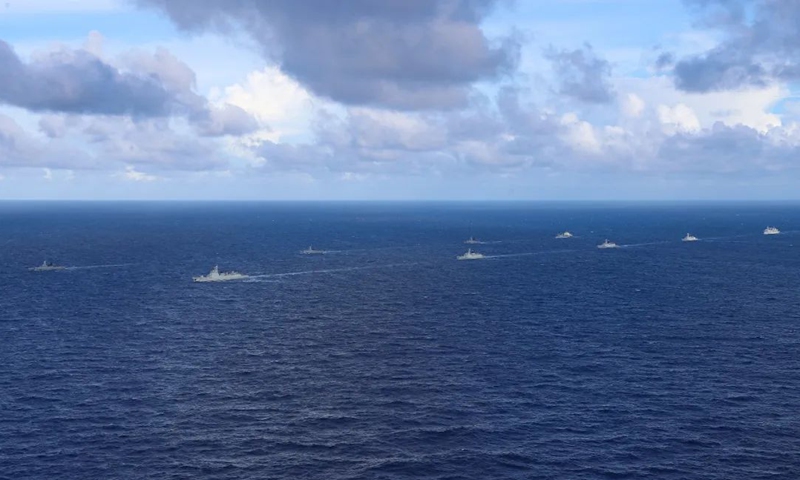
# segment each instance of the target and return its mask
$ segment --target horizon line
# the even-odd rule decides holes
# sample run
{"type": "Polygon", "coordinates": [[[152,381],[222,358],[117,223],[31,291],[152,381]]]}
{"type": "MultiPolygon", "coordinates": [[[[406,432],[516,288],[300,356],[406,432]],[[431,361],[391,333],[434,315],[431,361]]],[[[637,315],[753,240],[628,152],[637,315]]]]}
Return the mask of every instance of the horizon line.
{"type": "Polygon", "coordinates": [[[407,203],[538,203],[661,203],[689,204],[730,203],[800,203],[800,199],[473,199],[310,199],[43,199],[0,199],[0,203],[307,203],[353,203],[368,204],[407,203]]]}

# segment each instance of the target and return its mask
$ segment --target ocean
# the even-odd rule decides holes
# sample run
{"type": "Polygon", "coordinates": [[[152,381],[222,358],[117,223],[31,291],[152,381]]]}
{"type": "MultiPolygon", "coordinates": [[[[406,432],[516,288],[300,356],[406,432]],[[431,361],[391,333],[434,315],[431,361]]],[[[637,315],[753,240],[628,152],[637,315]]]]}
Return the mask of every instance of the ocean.
{"type": "Polygon", "coordinates": [[[800,204],[384,203],[26,203],[0,202],[0,477],[4,479],[638,479],[798,479],[800,473],[800,204]],[[192,276],[206,274],[215,265],[249,275],[247,279],[221,283],[192,283],[192,276]],[[488,258],[477,261],[457,261],[470,234],[485,242],[471,247],[488,258]],[[46,259],[69,268],[60,271],[28,272],[46,259]],[[297,253],[311,245],[328,253],[311,257],[297,253]],[[596,249],[606,237],[621,246],[617,249],[596,249]],[[782,235],[763,236],[766,226],[780,227],[782,235]],[[680,242],[687,231],[701,238],[697,243],[680,242]],[[562,230],[570,230],[576,238],[554,240],[562,230]]]}

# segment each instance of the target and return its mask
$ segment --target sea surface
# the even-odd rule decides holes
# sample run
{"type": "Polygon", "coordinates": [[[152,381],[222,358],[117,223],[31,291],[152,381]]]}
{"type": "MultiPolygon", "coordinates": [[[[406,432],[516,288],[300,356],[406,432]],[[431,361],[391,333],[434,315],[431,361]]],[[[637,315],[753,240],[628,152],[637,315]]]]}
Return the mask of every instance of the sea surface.
{"type": "Polygon", "coordinates": [[[800,204],[624,204],[72,203],[5,203],[0,203],[0,479],[518,479],[800,479],[800,204]],[[192,276],[206,274],[214,265],[251,275],[245,281],[193,284],[192,276]],[[473,248],[488,257],[482,261],[457,261],[470,234],[487,242],[473,248]],[[44,259],[69,267],[61,272],[29,272],[44,259]],[[318,257],[298,254],[310,244],[329,253],[318,257]],[[606,237],[622,247],[611,251],[596,248],[606,237]],[[553,235],[567,228],[578,237],[559,241],[553,235]],[[694,244],[679,241],[688,231],[702,239],[694,244]],[[763,236],[767,225],[781,228],[783,235],[763,236]]]}

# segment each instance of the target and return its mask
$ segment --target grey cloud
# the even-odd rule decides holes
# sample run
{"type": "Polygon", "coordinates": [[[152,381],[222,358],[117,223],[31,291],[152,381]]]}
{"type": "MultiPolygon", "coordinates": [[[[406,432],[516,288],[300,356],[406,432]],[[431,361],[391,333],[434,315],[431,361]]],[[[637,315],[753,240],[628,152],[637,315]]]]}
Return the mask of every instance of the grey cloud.
{"type": "Polygon", "coordinates": [[[0,114],[0,166],[22,168],[43,168],[81,170],[119,170],[127,165],[146,168],[152,172],[183,171],[193,172],[228,169],[229,164],[222,152],[220,142],[216,140],[178,132],[171,128],[169,119],[161,118],[138,120],[120,116],[96,116],[86,117],[63,115],[47,115],[42,117],[39,127],[47,135],[47,139],[29,134],[11,118],[0,114]]]}
{"type": "Polygon", "coordinates": [[[122,55],[123,63],[131,70],[142,73],[157,80],[162,87],[173,92],[191,92],[196,86],[196,76],[193,70],[167,50],[163,48],[159,48],[152,54],[142,51],[133,51],[122,55]]]}
{"type": "Polygon", "coordinates": [[[485,35],[479,24],[495,5],[498,0],[351,0],[341,1],[319,0],[136,0],[140,4],[160,8],[180,27],[192,30],[216,29],[231,30],[243,27],[261,46],[265,55],[278,62],[283,70],[317,94],[351,105],[368,105],[407,109],[453,108],[466,105],[470,84],[480,80],[494,79],[514,71],[519,57],[519,41],[513,36],[495,45],[485,35]]]}
{"type": "Polygon", "coordinates": [[[239,107],[233,105],[227,104],[219,108],[213,107],[207,110],[201,110],[199,113],[192,116],[192,120],[195,125],[197,131],[200,135],[210,137],[230,135],[237,136],[253,132],[259,128],[258,122],[248,113],[239,107]]]}
{"type": "Polygon", "coordinates": [[[497,97],[497,107],[504,122],[504,130],[525,137],[533,137],[543,139],[551,139],[560,132],[561,128],[556,118],[534,105],[523,105],[520,92],[517,88],[507,87],[500,90],[497,97]]]}
{"type": "Polygon", "coordinates": [[[27,133],[10,117],[0,114],[0,166],[28,168],[64,168],[68,169],[77,168],[96,168],[98,164],[93,158],[81,150],[61,142],[41,142],[27,133]]]}
{"type": "MultiPolygon", "coordinates": [[[[53,112],[69,114],[130,116],[140,118],[183,116],[193,123],[201,135],[221,135],[246,133],[257,128],[256,121],[241,109],[228,105],[220,109],[210,106],[207,100],[193,91],[195,84],[194,72],[184,63],[165,50],[160,49],[154,54],[135,52],[123,56],[124,69],[119,68],[84,50],[70,50],[65,48],[39,55],[29,63],[23,62],[6,42],[0,42],[0,102],[37,112],[53,112]]],[[[39,126],[49,136],[63,136],[65,125],[58,126],[50,118],[39,126]]]]}
{"type": "Polygon", "coordinates": [[[200,138],[191,135],[178,133],[170,127],[168,119],[151,119],[136,121],[129,118],[94,118],[81,130],[90,142],[97,156],[108,162],[140,166],[145,165],[153,169],[165,171],[192,171],[219,170],[227,168],[227,162],[221,156],[218,143],[213,140],[200,138]]]}
{"type": "Polygon", "coordinates": [[[181,114],[186,113],[195,115],[204,113],[207,109],[207,102],[205,98],[195,93],[196,81],[195,73],[190,67],[162,47],[152,53],[141,51],[128,52],[122,56],[121,62],[127,70],[153,80],[170,95],[169,106],[171,113],[181,114]]]}
{"type": "Polygon", "coordinates": [[[303,172],[318,178],[348,172],[371,175],[400,173],[433,176],[452,176],[491,173],[513,174],[536,169],[552,172],[636,172],[640,174],[691,175],[720,174],[756,176],[800,170],[800,149],[790,130],[776,127],[765,134],[745,126],[730,127],[720,123],[708,129],[671,135],[664,133],[658,124],[643,118],[636,126],[594,128],[597,148],[587,149],[575,141],[582,128],[577,120],[561,117],[526,101],[519,89],[503,88],[490,106],[482,105],[464,112],[406,113],[390,122],[375,114],[357,109],[345,117],[328,117],[318,125],[317,142],[299,145],[287,145],[265,142],[254,152],[265,160],[264,171],[271,172],[282,170],[303,172]],[[431,135],[410,143],[405,141],[409,132],[426,131],[431,135]]]}
{"type": "Polygon", "coordinates": [[[481,101],[470,110],[454,112],[390,112],[352,107],[344,118],[325,113],[316,127],[316,142],[302,145],[289,145],[265,142],[254,151],[266,162],[261,168],[267,171],[281,170],[300,171],[321,176],[345,172],[372,174],[392,174],[459,175],[480,172],[508,172],[553,164],[566,158],[569,149],[558,139],[562,129],[557,119],[540,111],[536,106],[523,104],[516,89],[503,89],[496,101],[489,104],[481,101]]]}
{"type": "Polygon", "coordinates": [[[761,65],[757,64],[737,53],[732,53],[720,48],[705,55],[681,60],[674,66],[675,81],[676,87],[684,91],[701,93],[711,91],[735,89],[750,86],[762,87],[768,84],[769,76],[767,72],[761,65]]]}
{"type": "Polygon", "coordinates": [[[64,138],[70,130],[76,128],[81,122],[81,116],[49,114],[45,114],[40,119],[38,123],[40,129],[48,138],[64,138]]]}
{"type": "Polygon", "coordinates": [[[609,80],[611,73],[611,66],[609,62],[597,56],[590,45],[586,44],[583,48],[570,51],[566,50],[557,51],[551,47],[544,55],[550,60],[559,82],[559,92],[564,95],[588,103],[607,103],[613,100],[615,95],[609,80]]]}
{"type": "Polygon", "coordinates": [[[52,111],[76,113],[155,116],[168,114],[170,94],[152,78],[122,73],[84,50],[71,51],[61,50],[41,57],[26,65],[5,41],[0,40],[0,94],[0,102],[35,111],[52,111]]]}
{"type": "Polygon", "coordinates": [[[302,145],[280,144],[266,140],[259,146],[256,152],[266,163],[259,168],[265,170],[300,171],[307,173],[317,173],[321,170],[327,172],[331,169],[329,165],[337,160],[330,150],[322,146],[306,144],[302,145]]]}
{"type": "MultiPolygon", "coordinates": [[[[765,134],[744,126],[729,127],[719,123],[709,129],[668,135],[645,119],[632,129],[595,129],[599,146],[597,151],[575,148],[574,137],[577,121],[565,119],[525,101],[520,91],[507,87],[498,94],[491,106],[483,105],[461,112],[390,112],[352,107],[346,117],[325,113],[316,127],[316,141],[304,144],[281,144],[268,141],[251,148],[265,163],[254,170],[263,172],[299,172],[317,178],[356,175],[400,175],[451,176],[493,173],[512,174],[529,170],[588,172],[637,172],[667,174],[726,174],[754,176],[772,172],[797,172],[800,166],[800,148],[790,129],[774,128],[765,134]]],[[[169,119],[135,120],[123,117],[83,117],[79,124],[70,126],[70,132],[80,131],[79,137],[68,136],[45,142],[28,135],[11,120],[0,115],[0,164],[60,168],[102,168],[119,170],[121,165],[131,165],[148,172],[224,170],[230,167],[219,141],[180,133],[170,128],[169,119]],[[89,147],[90,161],[69,154],[68,139],[89,147]]],[[[74,117],[46,118],[56,131],[74,117]]]]}
{"type": "Polygon", "coordinates": [[[460,139],[485,140],[494,138],[507,131],[502,118],[489,109],[469,110],[468,111],[455,113],[446,117],[446,126],[450,139],[460,139]]]}
{"type": "Polygon", "coordinates": [[[392,175],[425,175],[436,174],[444,164],[452,164],[456,161],[451,155],[436,151],[419,151],[415,152],[399,149],[358,148],[354,146],[338,147],[322,144],[290,145],[266,141],[260,145],[256,152],[265,163],[255,169],[256,171],[267,172],[285,171],[305,173],[319,179],[328,176],[340,176],[345,174],[392,175]]]}
{"type": "Polygon", "coordinates": [[[655,65],[658,70],[662,70],[673,66],[675,62],[675,57],[673,53],[665,52],[660,54],[656,60],[655,65]]]}
{"type": "Polygon", "coordinates": [[[0,164],[8,166],[22,161],[20,159],[26,156],[31,156],[32,150],[30,142],[25,138],[24,131],[10,118],[0,114],[0,154],[0,164]]]}
{"type": "Polygon", "coordinates": [[[745,8],[752,0],[684,0],[684,3],[700,15],[700,19],[696,25],[707,27],[718,27],[736,25],[741,23],[745,18],[745,8]]]}
{"type": "Polygon", "coordinates": [[[743,125],[729,126],[717,122],[713,127],[698,133],[682,133],[666,138],[659,148],[658,159],[662,168],[667,171],[676,172],[747,174],[755,174],[763,172],[774,172],[800,169],[800,147],[793,142],[788,142],[782,137],[786,133],[780,129],[765,134],[743,125]]]}
{"type": "Polygon", "coordinates": [[[563,143],[560,138],[565,132],[565,128],[554,115],[534,105],[522,103],[520,91],[514,88],[508,87],[500,91],[497,98],[497,105],[503,121],[504,130],[494,142],[502,145],[502,151],[513,157],[521,157],[526,159],[528,165],[549,166],[569,163],[569,159],[575,156],[563,143]],[[513,139],[506,141],[501,141],[503,133],[513,134],[513,139]]]}
{"type": "Polygon", "coordinates": [[[736,89],[753,86],[764,86],[776,81],[800,81],[800,3],[795,0],[685,0],[688,4],[696,8],[701,16],[701,25],[718,30],[725,36],[723,42],[713,49],[700,55],[690,56],[679,60],[674,67],[675,83],[678,88],[690,92],[703,92],[736,89]],[[753,15],[746,14],[749,9],[753,15]]]}
{"type": "Polygon", "coordinates": [[[397,149],[412,151],[422,151],[439,149],[445,146],[447,133],[436,117],[422,117],[403,128],[399,128],[392,123],[392,119],[377,117],[361,112],[352,112],[350,120],[350,125],[353,137],[359,145],[366,148],[397,149]]]}
{"type": "Polygon", "coordinates": [[[39,127],[41,131],[50,138],[59,138],[65,136],[68,130],[66,124],[61,116],[49,115],[51,116],[43,116],[39,121],[39,127]]]}

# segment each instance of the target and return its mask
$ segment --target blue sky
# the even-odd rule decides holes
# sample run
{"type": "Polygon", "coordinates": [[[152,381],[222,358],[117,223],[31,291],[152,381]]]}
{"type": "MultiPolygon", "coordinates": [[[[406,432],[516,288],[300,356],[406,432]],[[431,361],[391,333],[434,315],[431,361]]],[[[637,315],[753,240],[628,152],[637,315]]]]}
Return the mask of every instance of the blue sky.
{"type": "Polygon", "coordinates": [[[787,0],[565,0],[558,2],[527,0],[290,1],[286,0],[10,0],[0,7],[0,199],[375,199],[559,200],[616,199],[799,199],[800,103],[794,93],[800,77],[800,35],[796,33],[800,4],[787,0]]]}

